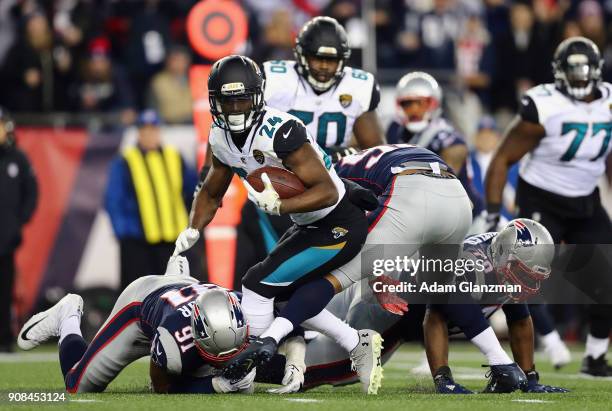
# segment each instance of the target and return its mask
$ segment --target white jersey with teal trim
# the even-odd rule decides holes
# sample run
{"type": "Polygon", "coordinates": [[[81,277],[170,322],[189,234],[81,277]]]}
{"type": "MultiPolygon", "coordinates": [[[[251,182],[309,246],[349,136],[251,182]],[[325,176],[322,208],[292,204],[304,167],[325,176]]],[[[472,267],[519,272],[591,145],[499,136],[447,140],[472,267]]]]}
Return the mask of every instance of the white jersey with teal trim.
{"type": "MultiPolygon", "coordinates": [[[[568,97],[555,88],[554,84],[543,84],[528,90],[526,94],[535,104],[539,123],[546,129],[546,135],[535,148],[521,162],[519,174],[528,183],[545,190],[567,197],[576,197],[589,195],[595,190],[599,179],[605,171],[606,158],[610,151],[610,140],[612,132],[612,84],[602,83],[600,87],[601,97],[590,103],[579,101],[568,97]]],[[[522,104],[529,104],[528,99],[524,99],[522,104]]]]}
{"type": "Polygon", "coordinates": [[[286,60],[267,61],[263,65],[266,82],[264,97],[266,104],[277,109],[291,113],[301,119],[306,126],[310,134],[315,137],[320,146],[324,147],[337,146],[347,146],[350,142],[355,121],[362,114],[370,109],[371,100],[377,84],[372,74],[355,68],[345,67],[340,81],[326,92],[317,94],[303,77],[298,74],[295,61],[286,60]]]}
{"type": "Polygon", "coordinates": [[[338,191],[338,201],[333,206],[311,212],[291,214],[292,221],[300,225],[306,225],[323,218],[335,208],[345,193],[345,187],[342,181],[337,175],[329,157],[307,132],[305,127],[299,119],[287,113],[265,106],[263,114],[257,124],[253,125],[241,149],[236,146],[228,132],[214,125],[210,129],[209,141],[213,155],[221,162],[230,167],[241,179],[245,179],[247,175],[264,166],[272,166],[287,169],[283,164],[282,159],[305,142],[311,143],[319,155],[322,162],[328,171],[338,191]]]}

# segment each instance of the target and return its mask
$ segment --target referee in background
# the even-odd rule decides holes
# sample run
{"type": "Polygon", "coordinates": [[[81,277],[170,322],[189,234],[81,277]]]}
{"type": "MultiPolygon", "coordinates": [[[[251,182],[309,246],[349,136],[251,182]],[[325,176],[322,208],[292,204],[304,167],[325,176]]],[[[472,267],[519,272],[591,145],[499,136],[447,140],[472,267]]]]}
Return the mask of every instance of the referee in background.
{"type": "MultiPolygon", "coordinates": [[[[121,291],[139,276],[164,274],[168,260],[174,249],[174,242],[179,234],[188,224],[188,206],[192,200],[197,178],[196,171],[185,162],[177,149],[163,142],[161,138],[160,119],[155,110],[143,110],[137,120],[138,136],[136,145],[124,148],[113,160],[110,166],[105,198],[105,208],[109,215],[115,235],[119,241],[120,257],[121,291]]],[[[195,266],[193,271],[199,272],[195,266]]]]}
{"type": "Polygon", "coordinates": [[[13,340],[11,328],[11,311],[15,272],[15,253],[22,240],[21,229],[31,218],[36,207],[38,195],[36,178],[29,161],[25,154],[15,146],[14,124],[6,110],[0,106],[0,268],[0,352],[11,352],[13,340]]]}

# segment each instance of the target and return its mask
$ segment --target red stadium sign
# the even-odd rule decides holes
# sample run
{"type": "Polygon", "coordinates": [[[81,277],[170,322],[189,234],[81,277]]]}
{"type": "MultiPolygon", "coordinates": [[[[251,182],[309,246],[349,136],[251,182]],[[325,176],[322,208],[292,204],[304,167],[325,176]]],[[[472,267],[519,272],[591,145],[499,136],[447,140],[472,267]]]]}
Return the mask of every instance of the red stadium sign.
{"type": "Polygon", "coordinates": [[[190,12],[187,21],[187,31],[190,42],[195,50],[202,56],[211,60],[216,60],[227,55],[236,53],[246,41],[248,32],[248,21],[245,13],[241,6],[232,0],[205,0],[194,6],[190,12]]]}

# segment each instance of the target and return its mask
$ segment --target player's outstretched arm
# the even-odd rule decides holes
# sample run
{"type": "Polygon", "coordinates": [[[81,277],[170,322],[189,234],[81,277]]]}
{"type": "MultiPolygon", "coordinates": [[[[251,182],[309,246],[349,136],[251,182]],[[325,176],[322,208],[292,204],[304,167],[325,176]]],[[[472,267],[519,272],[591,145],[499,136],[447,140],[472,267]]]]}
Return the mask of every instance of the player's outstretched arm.
{"type": "Polygon", "coordinates": [[[292,152],[284,159],[283,164],[289,169],[296,174],[303,183],[306,188],[304,192],[291,198],[282,200],[280,211],[281,214],[310,212],[332,206],[338,201],[338,192],[330,175],[320,159],[312,145],[308,143],[304,143],[297,149],[292,152]]]}
{"type": "MultiPolygon", "coordinates": [[[[200,236],[200,231],[212,220],[231,181],[234,172],[227,166],[222,163],[213,155],[210,167],[205,177],[203,174],[204,181],[199,182],[195,192],[190,214],[189,226],[180,233],[175,243],[175,247],[173,257],[182,253],[190,248],[196,243],[200,236]]],[[[210,144],[208,150],[210,152],[210,144]]]]}
{"type": "Polygon", "coordinates": [[[545,135],[545,129],[540,124],[523,120],[517,116],[512,122],[500,145],[496,151],[486,174],[485,187],[487,206],[489,213],[495,213],[499,214],[502,202],[503,192],[507,179],[508,169],[530,151],[536,147],[545,135]]]}
{"type": "Polygon", "coordinates": [[[193,201],[190,214],[190,227],[200,230],[206,226],[213,218],[220,204],[222,199],[232,180],[233,172],[231,168],[222,163],[213,155],[210,169],[201,188],[196,194],[193,201]]]}

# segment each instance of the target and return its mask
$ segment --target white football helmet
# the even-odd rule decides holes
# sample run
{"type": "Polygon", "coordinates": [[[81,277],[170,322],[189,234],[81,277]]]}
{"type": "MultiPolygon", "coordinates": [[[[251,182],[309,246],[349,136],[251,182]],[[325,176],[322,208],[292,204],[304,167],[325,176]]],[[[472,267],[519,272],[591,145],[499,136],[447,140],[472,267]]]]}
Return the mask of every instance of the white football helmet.
{"type": "Polygon", "coordinates": [[[555,252],[553,238],[543,225],[533,220],[525,218],[519,218],[509,222],[496,236],[491,243],[490,252],[500,284],[508,283],[520,285],[522,291],[520,295],[511,295],[515,301],[519,301],[528,296],[537,294],[543,281],[551,275],[551,266],[555,252]]]}
{"type": "Polygon", "coordinates": [[[396,85],[396,93],[397,113],[400,120],[406,129],[412,133],[418,133],[424,130],[432,120],[438,117],[441,113],[442,91],[437,81],[430,75],[424,72],[410,72],[403,76],[396,85]],[[407,100],[416,100],[418,99],[426,99],[428,104],[428,109],[421,118],[408,118],[402,107],[402,103],[407,100]]]}
{"type": "Polygon", "coordinates": [[[191,324],[195,345],[200,355],[216,366],[221,366],[240,352],[247,346],[248,326],[243,314],[239,301],[233,293],[220,288],[210,290],[201,294],[195,301],[192,313],[191,324]]]}

